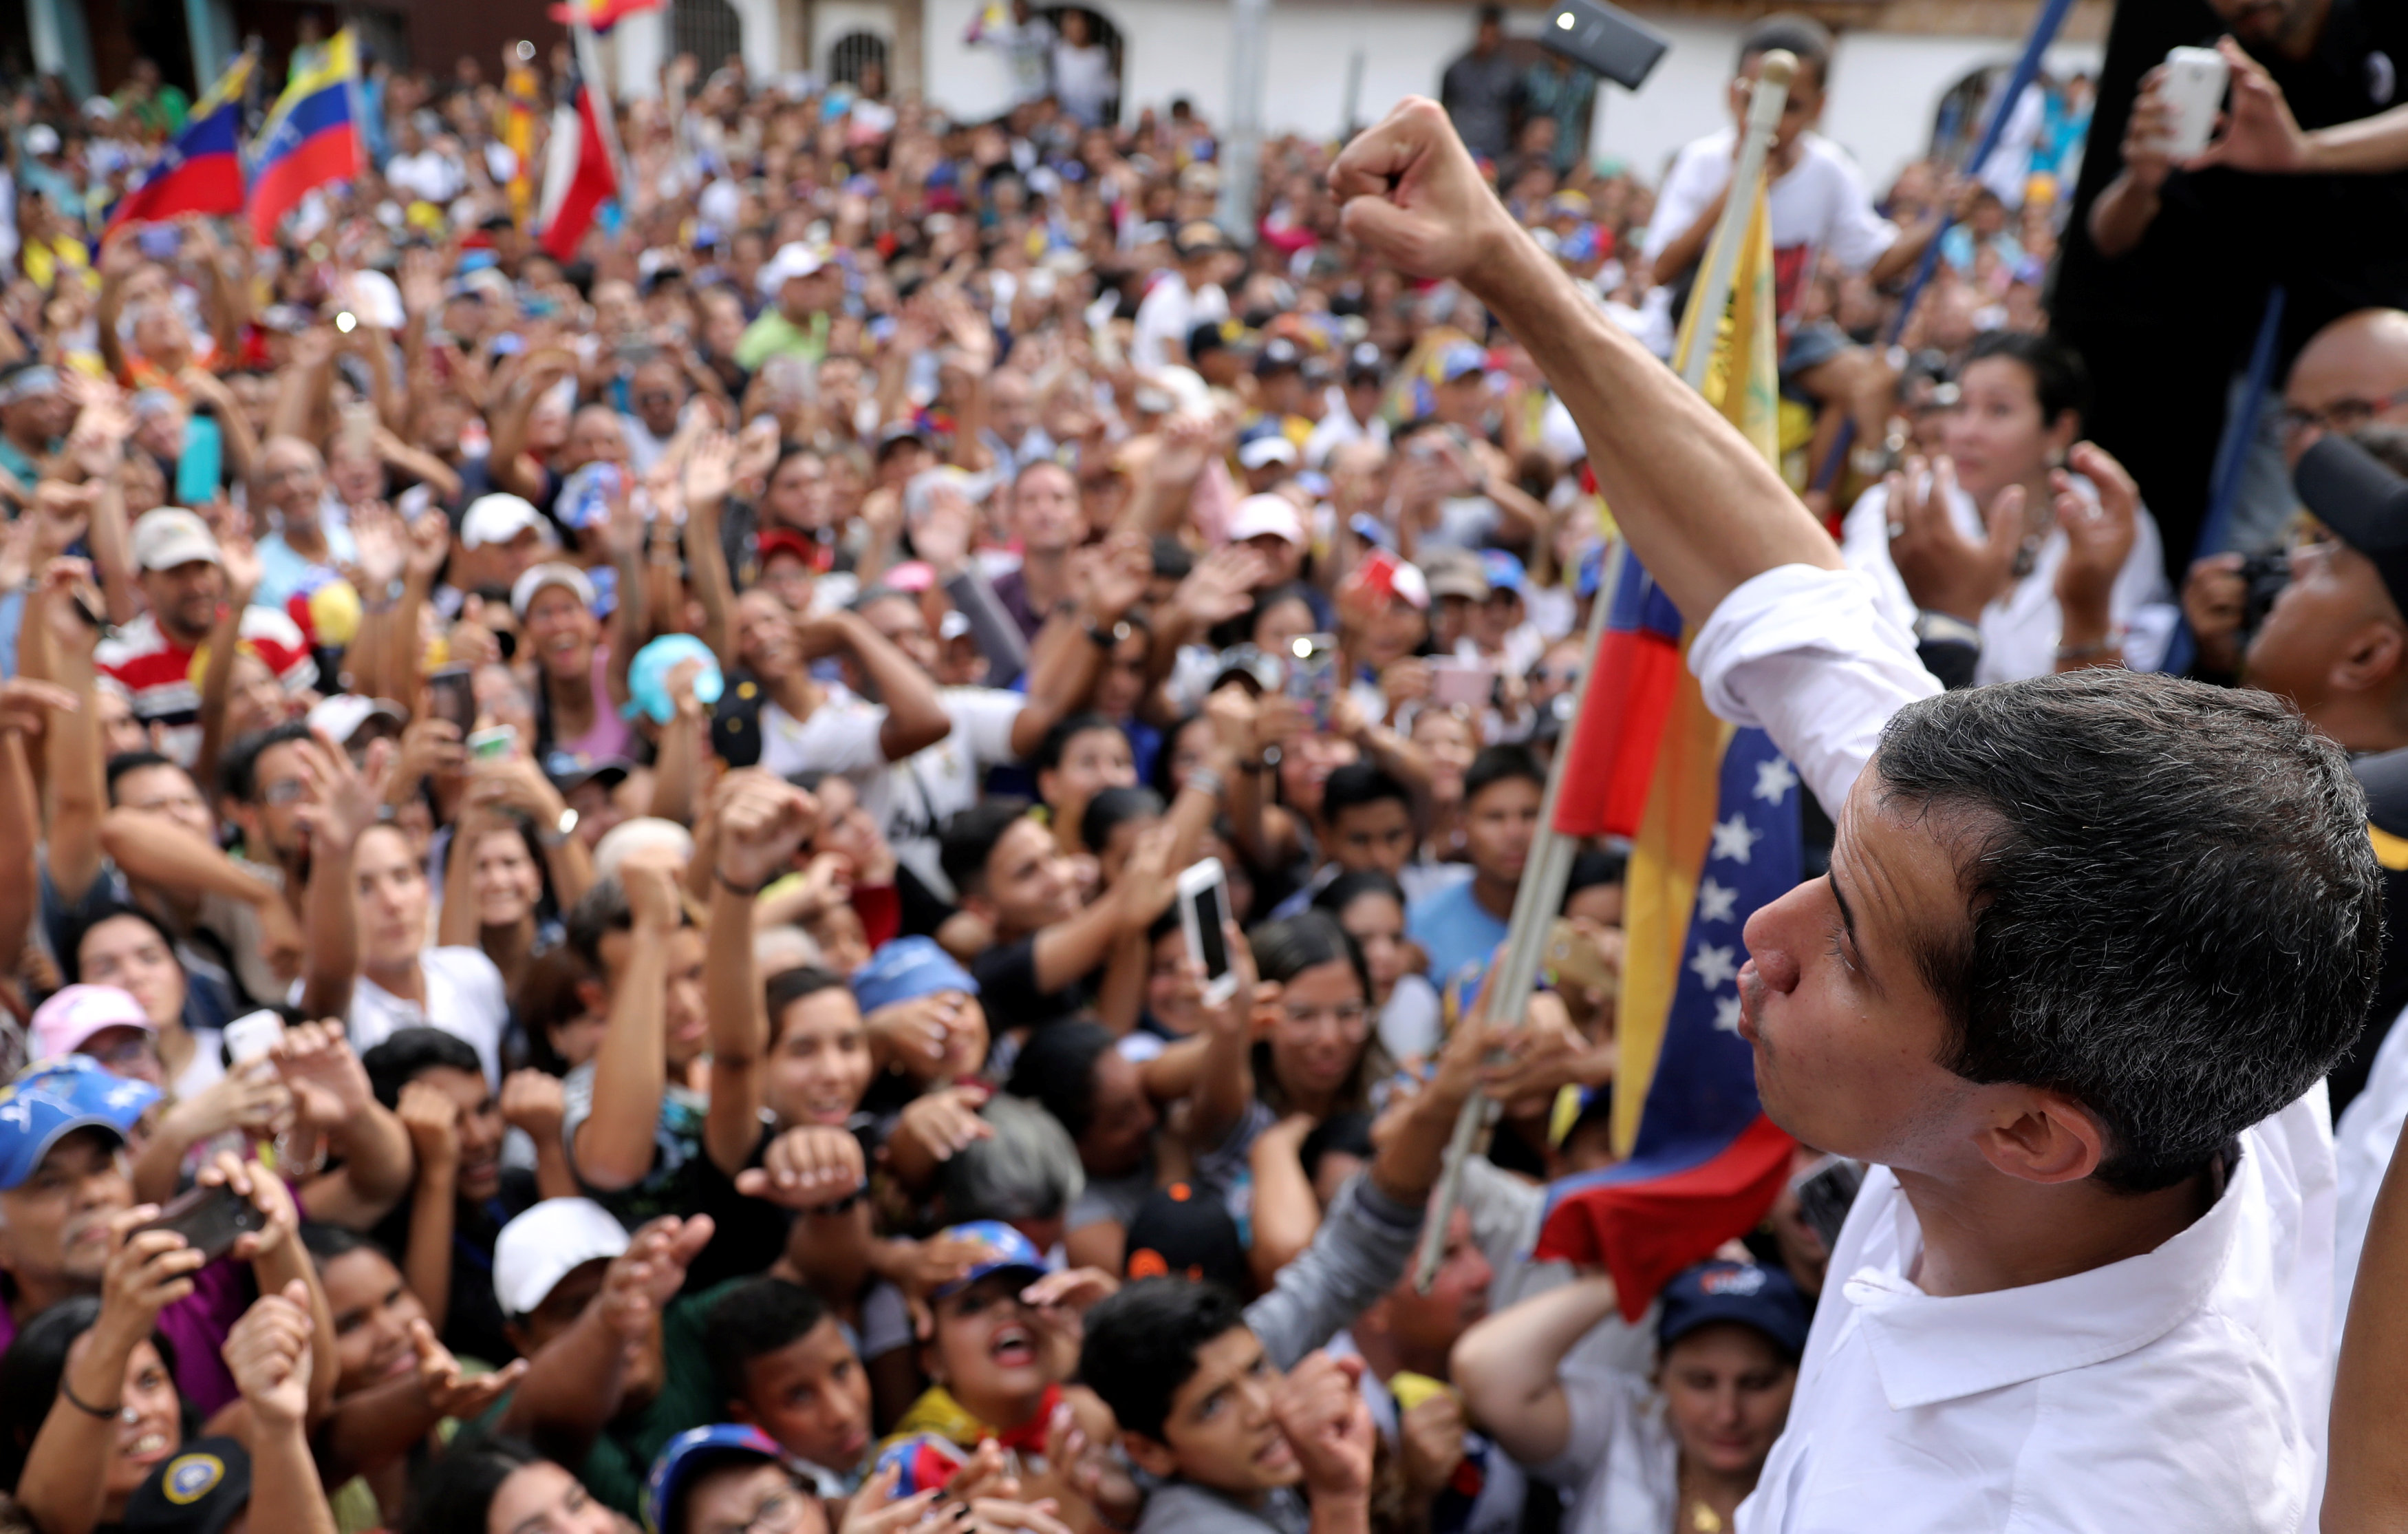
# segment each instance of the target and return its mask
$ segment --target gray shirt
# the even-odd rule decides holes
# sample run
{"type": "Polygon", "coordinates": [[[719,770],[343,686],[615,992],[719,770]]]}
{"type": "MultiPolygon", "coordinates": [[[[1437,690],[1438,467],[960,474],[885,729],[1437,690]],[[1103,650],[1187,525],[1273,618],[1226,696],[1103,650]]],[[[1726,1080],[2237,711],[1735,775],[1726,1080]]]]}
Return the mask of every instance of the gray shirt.
{"type": "MultiPolygon", "coordinates": [[[[1273,1366],[1284,1371],[1343,1330],[1363,1309],[1388,1292],[1402,1276],[1423,1225],[1423,1208],[1399,1204],[1372,1186],[1367,1174],[1358,1174],[1338,1194],[1307,1250],[1283,1269],[1273,1289],[1247,1306],[1244,1317],[1273,1366]]],[[[1309,1507],[1296,1488],[1278,1488],[1251,1507],[1211,1489],[1182,1481],[1158,1485],[1150,1492],[1134,1534],[1263,1534],[1267,1527],[1280,1534],[1306,1534],[1310,1522],[1309,1507]]]]}

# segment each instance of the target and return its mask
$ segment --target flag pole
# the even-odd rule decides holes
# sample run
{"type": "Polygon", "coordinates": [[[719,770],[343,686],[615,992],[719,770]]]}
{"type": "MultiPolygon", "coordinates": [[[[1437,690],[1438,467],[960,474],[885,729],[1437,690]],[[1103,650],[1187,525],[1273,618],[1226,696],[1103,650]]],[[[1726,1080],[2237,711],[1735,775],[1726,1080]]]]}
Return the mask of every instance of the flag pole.
{"type": "MultiPolygon", "coordinates": [[[[1702,393],[1737,271],[1739,251],[1797,62],[1789,52],[1776,49],[1765,54],[1751,99],[1745,132],[1702,278],[1691,299],[1688,345],[1681,359],[1684,381],[1702,393]]],[[[1560,737],[1546,778],[1535,837],[1516,893],[1502,959],[1486,985],[1483,1015],[1495,1019],[1521,1019],[1536,982],[1547,935],[1563,897],[1578,839],[1555,831],[1555,815],[1572,750],[1560,737]]],[[[1501,1112],[1501,1105],[1477,1090],[1464,1103],[1446,1148],[1440,1179],[1421,1238],[1412,1278],[1417,1292],[1428,1292],[1445,1250],[1447,1226],[1460,1197],[1465,1167],[1482,1134],[1501,1112]]],[[[1584,659],[1574,691],[1574,720],[1584,707],[1619,573],[1619,563],[1601,573],[1584,640],[1584,659]]],[[[1617,545],[1615,560],[1627,557],[1627,549],[1617,545]]]]}

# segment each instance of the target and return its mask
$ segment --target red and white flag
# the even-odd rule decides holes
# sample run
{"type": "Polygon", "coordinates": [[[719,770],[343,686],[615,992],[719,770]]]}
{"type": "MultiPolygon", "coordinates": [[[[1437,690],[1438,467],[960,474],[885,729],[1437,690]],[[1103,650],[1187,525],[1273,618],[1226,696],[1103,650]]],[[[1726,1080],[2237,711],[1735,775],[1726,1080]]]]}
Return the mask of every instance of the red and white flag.
{"type": "Polygon", "coordinates": [[[618,194],[620,188],[609,97],[596,76],[573,65],[566,99],[553,111],[545,176],[538,220],[540,246],[557,261],[570,261],[603,202],[618,194]]]}

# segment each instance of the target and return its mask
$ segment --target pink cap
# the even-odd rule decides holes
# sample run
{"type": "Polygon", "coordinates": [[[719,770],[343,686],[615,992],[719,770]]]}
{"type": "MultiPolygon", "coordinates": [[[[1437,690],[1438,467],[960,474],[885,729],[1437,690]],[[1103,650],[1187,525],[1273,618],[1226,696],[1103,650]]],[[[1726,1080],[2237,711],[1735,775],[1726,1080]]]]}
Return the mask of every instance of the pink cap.
{"type": "Polygon", "coordinates": [[[113,1026],[132,1026],[152,1033],[154,1027],[135,997],[123,989],[113,986],[77,983],[60,989],[35,1010],[31,1023],[35,1056],[46,1058],[72,1054],[96,1033],[113,1026]]]}
{"type": "Polygon", "coordinates": [[[1272,492],[1245,496],[1235,508],[1228,533],[1229,542],[1240,542],[1262,536],[1275,536],[1293,545],[1303,545],[1306,539],[1301,519],[1294,503],[1283,496],[1272,492]]]}

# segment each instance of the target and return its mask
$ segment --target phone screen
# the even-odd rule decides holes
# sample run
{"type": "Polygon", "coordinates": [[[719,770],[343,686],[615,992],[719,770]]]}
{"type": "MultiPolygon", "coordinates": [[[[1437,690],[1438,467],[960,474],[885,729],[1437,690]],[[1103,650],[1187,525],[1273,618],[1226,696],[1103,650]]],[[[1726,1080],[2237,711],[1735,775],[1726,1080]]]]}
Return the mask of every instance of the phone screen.
{"type": "Polygon", "coordinates": [[[452,723],[465,736],[475,726],[476,711],[472,675],[466,667],[442,668],[429,675],[427,681],[431,712],[434,717],[452,723]]]}
{"type": "Polygon", "coordinates": [[[1226,883],[1217,881],[1197,892],[1193,897],[1202,962],[1208,982],[1218,980],[1228,972],[1230,965],[1223,925],[1226,918],[1226,883]]]}

